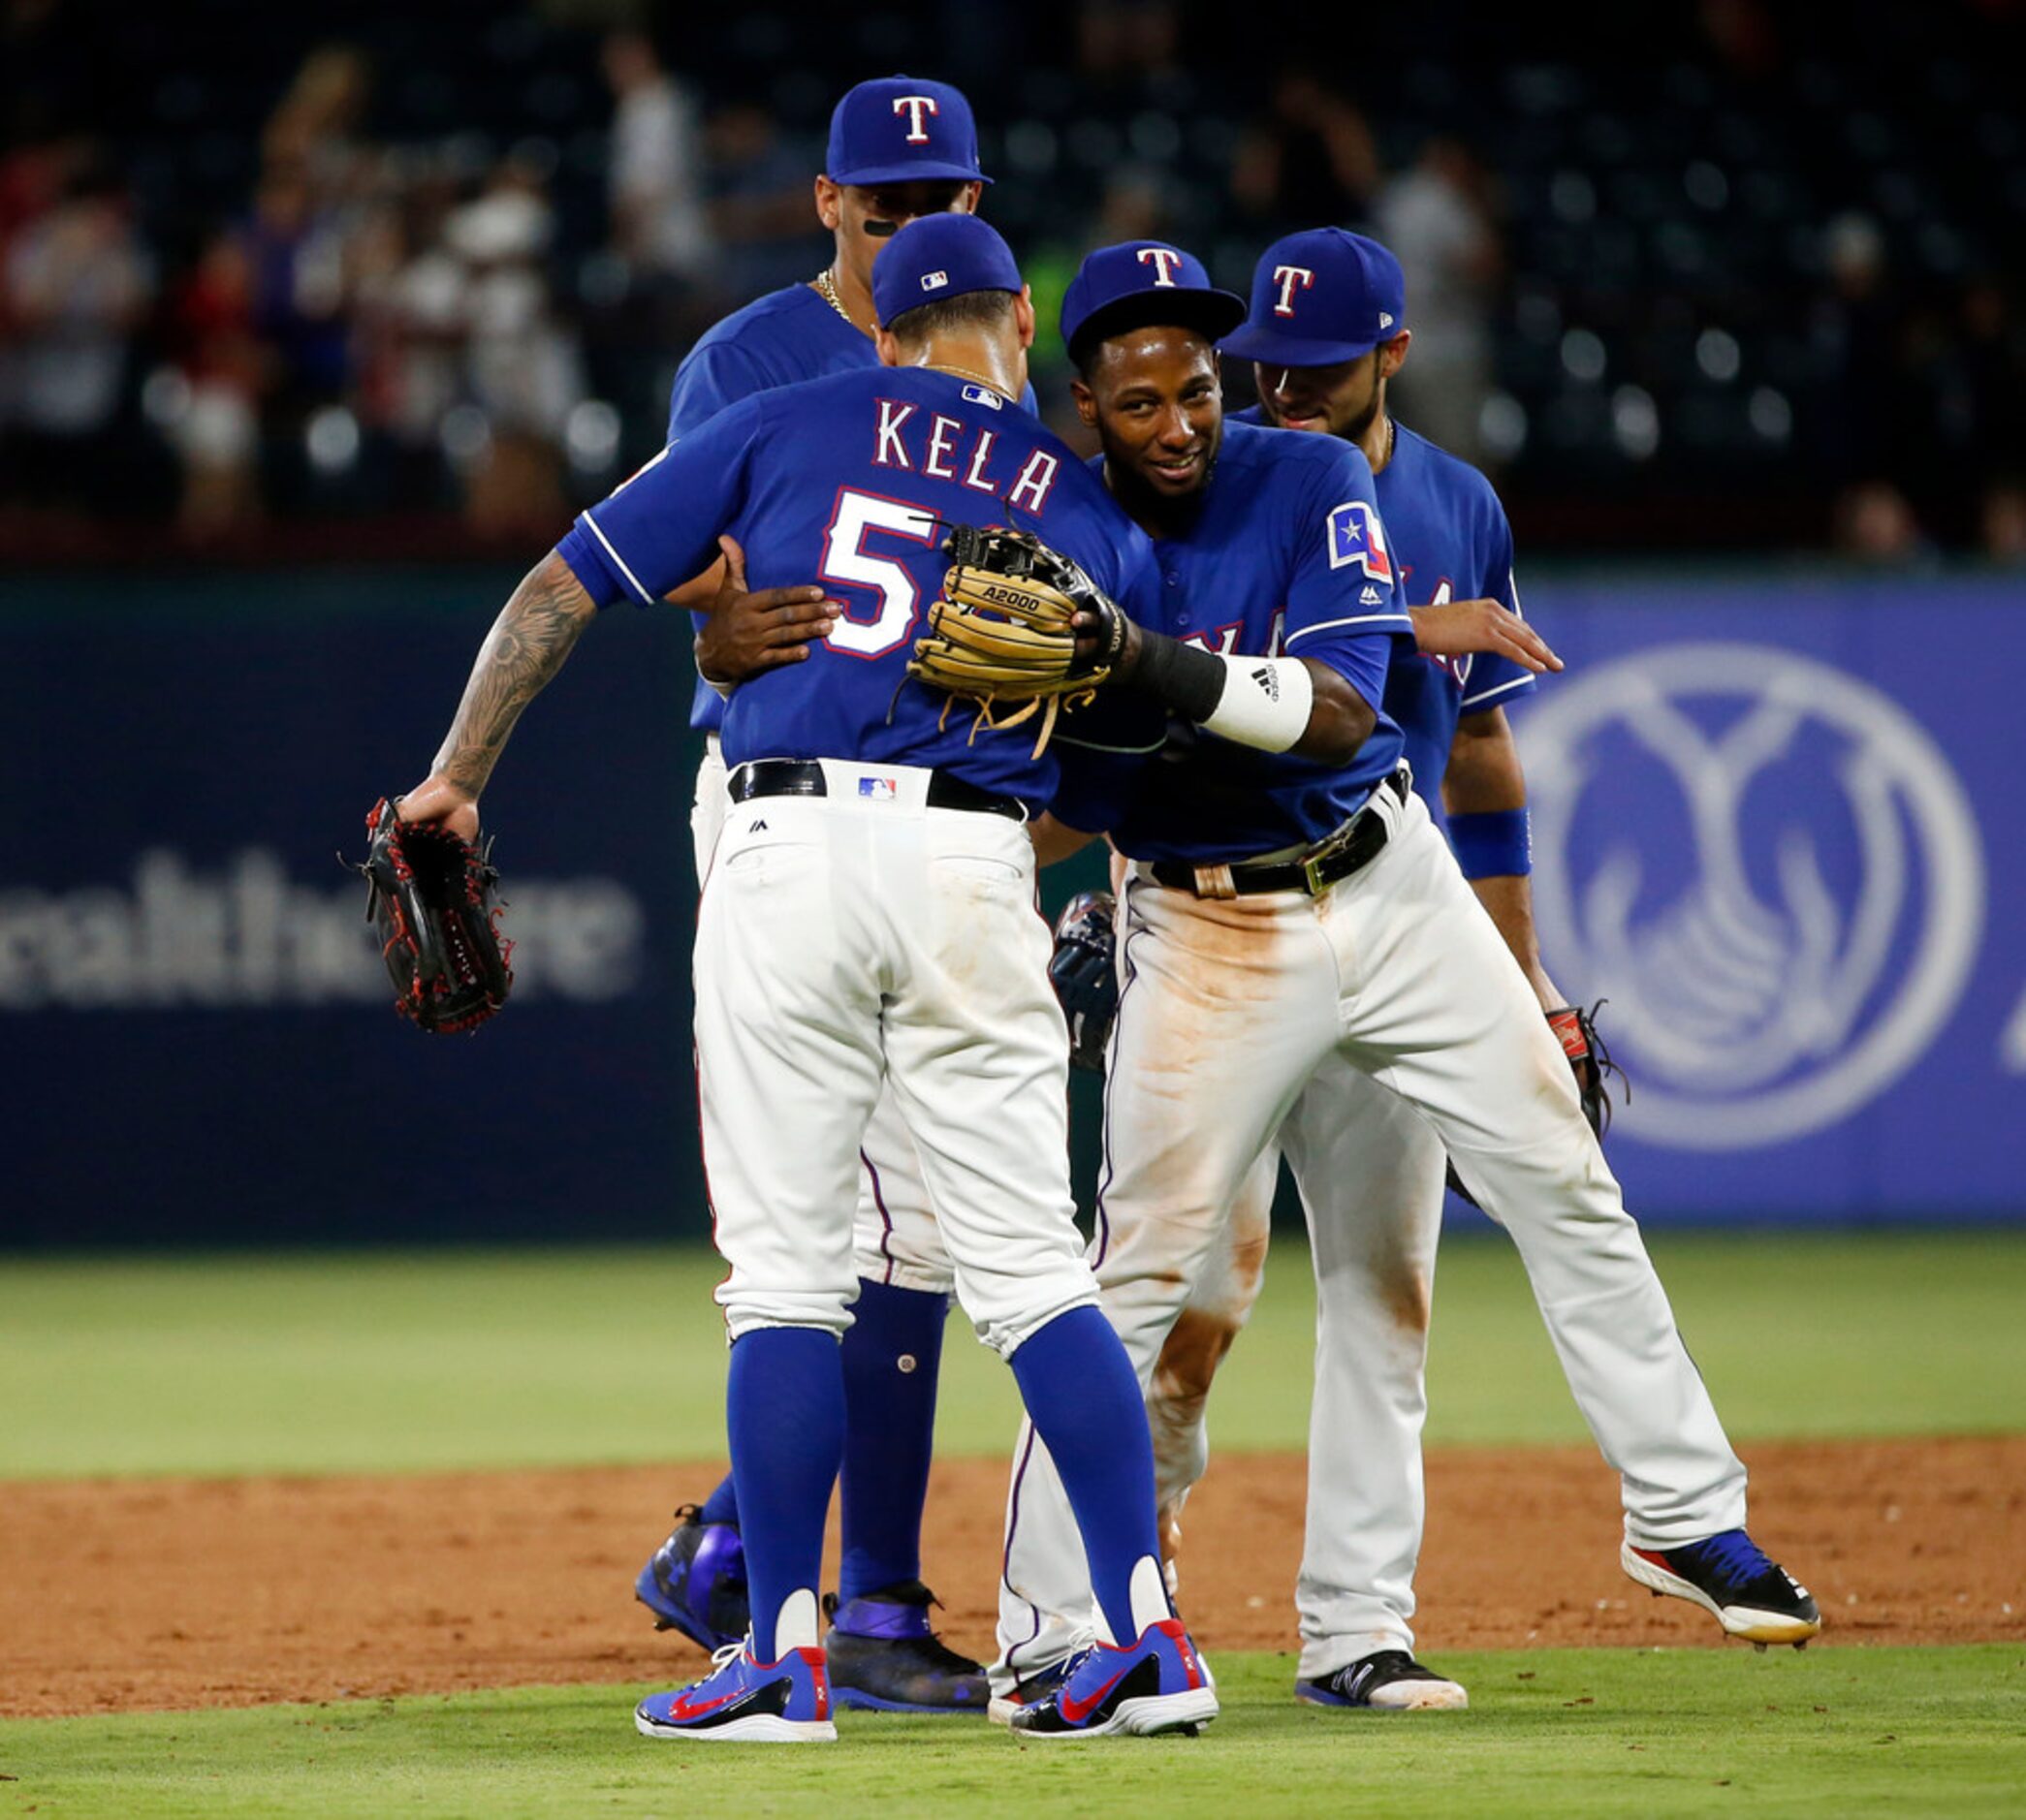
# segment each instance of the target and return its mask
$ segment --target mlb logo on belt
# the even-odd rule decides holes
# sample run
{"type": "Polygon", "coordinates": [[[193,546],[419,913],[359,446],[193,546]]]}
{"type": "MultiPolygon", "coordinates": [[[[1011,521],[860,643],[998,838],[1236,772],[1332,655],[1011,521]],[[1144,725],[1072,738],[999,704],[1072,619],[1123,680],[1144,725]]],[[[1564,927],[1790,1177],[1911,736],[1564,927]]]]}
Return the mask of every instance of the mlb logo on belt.
{"type": "Polygon", "coordinates": [[[1342,504],[1330,513],[1327,521],[1330,564],[1333,570],[1356,561],[1367,577],[1375,581],[1392,582],[1394,573],[1380,519],[1373,505],[1359,499],[1342,504]]]}
{"type": "Polygon", "coordinates": [[[896,778],[889,776],[863,776],[858,779],[858,793],[861,798],[876,800],[887,801],[896,800],[898,787],[896,778]]]}

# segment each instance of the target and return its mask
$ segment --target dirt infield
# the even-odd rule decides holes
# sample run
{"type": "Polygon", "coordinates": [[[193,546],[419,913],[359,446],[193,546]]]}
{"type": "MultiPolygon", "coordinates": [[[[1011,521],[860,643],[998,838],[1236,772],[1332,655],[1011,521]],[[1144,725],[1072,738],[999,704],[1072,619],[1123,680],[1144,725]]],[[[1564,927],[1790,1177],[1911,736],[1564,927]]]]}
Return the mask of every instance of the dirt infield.
{"type": "MultiPolygon", "coordinates": [[[[0,1579],[0,1712],[16,1715],[237,1705],[601,1680],[640,1687],[687,1679],[704,1660],[689,1644],[653,1633],[629,1585],[678,1498],[702,1496],[719,1471],[709,1462],[688,1467],[369,1478],[107,1481],[0,1484],[7,1572],[0,1579]]],[[[2026,1437],[1753,1446],[1755,1532],[1813,1587],[1830,1622],[1823,1646],[2026,1639],[2026,1437]]],[[[1419,1578],[1421,1647],[1714,1643],[1714,1627],[1685,1605],[1650,1599],[1618,1573],[1616,1486],[1589,1450],[1450,1450],[1429,1456],[1429,1531],[1419,1578]]],[[[1291,1648],[1304,1477],[1298,1457],[1224,1457],[1190,1505],[1184,1533],[1183,1604],[1205,1649],[1291,1648]]],[[[999,1462],[964,1460],[936,1469],[925,1571],[950,1603],[941,1627],[955,1646],[989,1653],[1005,1471],[999,1462]]]]}

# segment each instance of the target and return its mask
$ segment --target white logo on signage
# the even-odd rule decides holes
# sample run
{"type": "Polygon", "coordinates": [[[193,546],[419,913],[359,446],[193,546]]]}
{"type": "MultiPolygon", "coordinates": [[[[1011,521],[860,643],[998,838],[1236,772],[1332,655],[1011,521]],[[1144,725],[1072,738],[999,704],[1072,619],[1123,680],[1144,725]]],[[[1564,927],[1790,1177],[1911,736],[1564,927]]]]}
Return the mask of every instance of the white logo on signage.
{"type": "MultiPolygon", "coordinates": [[[[364,885],[300,882],[275,849],[255,847],[205,863],[172,848],[153,848],[137,856],[130,880],[54,892],[18,884],[0,895],[0,1013],[48,1010],[135,1011],[187,1007],[292,1007],[387,1000],[391,992],[376,938],[363,917],[364,885]]],[[[515,998],[535,995],[586,1003],[606,1003],[630,989],[645,967],[649,913],[633,890],[617,878],[515,879],[505,925],[514,941],[515,998]]]]}
{"type": "Polygon", "coordinates": [[[1700,643],[1659,647],[1608,663],[1540,702],[1519,729],[1535,808],[1535,912],[1553,969],[1610,1000],[1609,1030],[1636,1083],[1622,1122],[1643,1140],[1686,1150],[1746,1150],[1839,1124],[1876,1098],[1924,1054],[1958,1002],[1980,943],[1984,899],[1983,855],[1970,804],[1947,758],[1926,731],[1873,686],[1814,659],[1761,645],[1700,643]],[[1681,804],[1680,822],[1603,823],[1596,792],[1640,762],[1669,774],[1681,804]],[[1677,853],[1660,855],[1653,842],[1673,835],[1677,853]]]}

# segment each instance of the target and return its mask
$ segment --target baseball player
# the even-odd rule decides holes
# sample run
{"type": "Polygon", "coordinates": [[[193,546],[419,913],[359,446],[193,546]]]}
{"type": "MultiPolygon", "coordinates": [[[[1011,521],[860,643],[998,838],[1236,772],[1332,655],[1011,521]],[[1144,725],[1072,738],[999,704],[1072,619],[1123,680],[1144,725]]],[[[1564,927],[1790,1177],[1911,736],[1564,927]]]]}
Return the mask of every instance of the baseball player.
{"type": "MultiPolygon", "coordinates": [[[[1420,1524],[1421,1372],[1445,1150],[1472,1191],[1514,1235],[1577,1400],[1625,1487],[1628,1572],[1713,1610],[1726,1630],[1761,1641],[1803,1642],[1820,1627],[1814,1601],[1744,1535],[1744,1480],[1580,1106],[1567,1056],[1540,1010],[1553,986],[1521,966],[1397,762],[1408,747],[1388,715],[1400,704],[1440,762],[1442,726],[1496,700],[1502,673],[1472,666],[1443,702],[1422,703],[1433,667],[1408,658],[1352,767],[1331,773],[1188,733],[1153,765],[1111,838],[1129,863],[1120,904],[1121,995],[1106,1089],[1108,1165],[1094,1254],[1106,1306],[1144,1378],[1151,1379],[1192,1289],[1217,1268],[1239,1285],[1204,1300],[1249,1308],[1264,1235],[1230,1230],[1234,1203],[1272,1191],[1257,1160],[1277,1140],[1293,1166],[1313,1233],[1322,1307],[1298,1693],[1322,1705],[1394,1710],[1464,1704],[1463,1688],[1415,1663],[1408,1621],[1420,1524]]],[[[1220,419],[1214,356],[1183,278],[1144,280],[1113,250],[1089,260],[1063,309],[1082,412],[1100,434],[1112,491],[1153,535],[1171,589],[1165,638],[1125,629],[1119,672],[1143,683],[1134,647],[1153,653],[1162,694],[1253,685],[1281,746],[1300,755],[1308,664],[1278,610],[1290,597],[1283,547],[1258,524],[1259,503],[1283,484],[1271,432],[1220,419]]],[[[1482,479],[1389,423],[1379,378],[1405,356],[1398,267],[1370,242],[1335,231],[1278,243],[1261,263],[1246,326],[1223,344],[1262,360],[1261,392],[1296,421],[1370,434],[1305,438],[1377,450],[1411,542],[1404,549],[1359,501],[1335,509],[1314,528],[1371,613],[1384,612],[1409,563],[1433,595],[1443,579],[1510,599],[1510,537],[1482,479]],[[1296,363],[1343,370],[1306,390],[1285,372],[1296,363]]],[[[1018,1710],[1081,1635],[1073,1545],[1060,1521],[1043,1450],[1026,1436],[1010,1492],[995,1710],[1018,1710]]],[[[1516,768],[1493,767],[1462,809],[1507,819],[1464,827],[1457,840],[1485,879],[1523,879],[1516,768]]],[[[1195,1474],[1188,1397],[1209,1372],[1170,1358],[1175,1383],[1155,1396],[1172,1436],[1171,1493],[1195,1474]]],[[[1493,891],[1491,909],[1510,912],[1516,890],[1493,891]]]]}
{"type": "Polygon", "coordinates": [[[682,438],[581,519],[510,603],[484,648],[432,774],[403,806],[411,817],[467,823],[515,717],[603,603],[656,604],[733,536],[762,587],[814,572],[840,600],[837,624],[807,661],[771,670],[735,693],[721,731],[729,804],[700,908],[695,968],[700,1097],[716,1239],[731,1268],[718,1293],[731,1339],[727,1416],[749,1592],[750,1629],[695,1686],[642,1701],[636,1726],[651,1738],[813,1742],[835,1739],[817,1592],[825,1514],[844,1451],[845,1385],[839,1345],[859,1294],[849,1210],[865,1127],[884,1081],[903,1106],[952,1256],[959,1297],[985,1340],[1007,1359],[1066,1484],[1099,1613],[1096,1639],[1052,1699],[1022,1711],[1023,1729],[1039,1740],[1190,1730],[1217,1714],[1217,1698],[1161,1581],[1144,1405],[1134,1372],[1103,1314],[1073,1221],[1066,1160],[1066,1028],[1047,982],[1048,935],[1032,912],[1034,853],[1026,821],[1057,789],[1057,752],[946,721],[948,701],[906,673],[922,605],[940,581],[942,523],[1017,514],[1119,597],[1148,612],[1155,583],[1149,547],[1066,448],[1019,406],[1034,315],[1009,250],[974,216],[923,216],[894,235],[873,278],[883,366],[751,396],[682,438]]]}
{"type": "MultiPolygon", "coordinates": [[[[929,1624],[934,1596],[920,1579],[920,1533],[932,1454],[939,1363],[953,1279],[950,1259],[936,1229],[913,1141],[891,1094],[881,1093],[866,1131],[856,1190],[860,1294],[844,1342],[848,1420],[841,1491],[841,1582],[827,1641],[837,1704],[920,1712],[983,1712],[988,1695],[982,1667],[942,1646],[929,1624]]],[[[815,178],[815,209],[835,239],[835,260],[816,279],[759,298],[706,332],[682,362],[673,388],[668,440],[676,442],[732,404],[772,389],[834,373],[878,369],[871,287],[876,261],[899,228],[918,216],[975,210],[984,185],[971,111],[964,93],[946,84],[902,76],[860,83],[835,107],[824,173],[815,178]]],[[[700,1506],[683,1506],[679,1523],[636,1578],[635,1594],[657,1617],[712,1650],[743,1635],[748,1620],[735,1483],[728,1476],[700,1506]]],[[[691,817],[699,880],[707,874],[726,804],[719,735],[725,706],[716,690],[699,681],[690,721],[707,736],[691,817]]],[[[770,590],[752,605],[767,620],[760,664],[795,661],[805,640],[830,634],[835,614],[819,587],[770,590]]],[[[729,604],[744,574],[716,565],[674,593],[680,605],[708,605],[722,583],[729,604]]]]}

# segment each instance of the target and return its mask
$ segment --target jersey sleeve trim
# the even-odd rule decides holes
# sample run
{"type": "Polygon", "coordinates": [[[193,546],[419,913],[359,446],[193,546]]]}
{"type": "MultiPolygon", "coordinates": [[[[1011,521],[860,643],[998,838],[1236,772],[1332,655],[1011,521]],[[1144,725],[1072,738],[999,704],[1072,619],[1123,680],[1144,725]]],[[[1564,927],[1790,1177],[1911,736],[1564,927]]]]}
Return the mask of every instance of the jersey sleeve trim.
{"type": "Polygon", "coordinates": [[[1534,686],[1536,679],[1532,673],[1524,673],[1506,681],[1477,693],[1465,695],[1461,698],[1459,706],[1462,710],[1468,711],[1509,692],[1534,686]]]}
{"type": "Polygon", "coordinates": [[[583,521],[591,531],[624,580],[629,583],[644,605],[653,605],[658,598],[647,590],[602,531],[589,510],[583,514],[583,521]]]}
{"type": "Polygon", "coordinates": [[[1412,637],[1414,628],[1411,616],[1404,612],[1396,612],[1353,616],[1318,622],[1302,628],[1288,636],[1285,641],[1287,646],[1317,633],[1348,627],[1384,626],[1412,637]]]}

